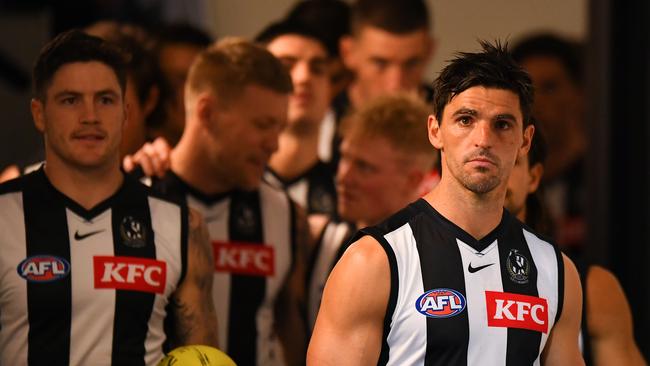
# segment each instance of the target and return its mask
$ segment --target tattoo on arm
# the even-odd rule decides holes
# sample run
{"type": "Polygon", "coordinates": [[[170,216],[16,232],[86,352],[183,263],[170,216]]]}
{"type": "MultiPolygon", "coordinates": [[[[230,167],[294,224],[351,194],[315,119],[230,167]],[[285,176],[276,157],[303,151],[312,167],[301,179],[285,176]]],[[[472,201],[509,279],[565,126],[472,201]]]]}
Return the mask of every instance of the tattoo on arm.
{"type": "Polygon", "coordinates": [[[217,345],[217,325],[216,314],[212,299],[213,261],[213,255],[209,242],[207,230],[199,214],[190,210],[189,220],[188,259],[186,277],[171,301],[172,310],[175,317],[176,338],[177,345],[194,344],[199,344],[217,345]]]}

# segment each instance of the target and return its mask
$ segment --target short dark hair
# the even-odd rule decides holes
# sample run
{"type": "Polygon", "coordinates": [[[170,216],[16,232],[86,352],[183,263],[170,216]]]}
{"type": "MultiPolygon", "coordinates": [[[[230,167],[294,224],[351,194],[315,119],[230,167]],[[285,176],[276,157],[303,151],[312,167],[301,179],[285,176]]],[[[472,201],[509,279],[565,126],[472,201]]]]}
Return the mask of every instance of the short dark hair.
{"type": "Polygon", "coordinates": [[[320,35],[318,36],[326,46],[331,56],[335,57],[339,57],[339,42],[340,38],[350,33],[350,6],[345,2],[341,0],[307,0],[297,2],[287,15],[288,20],[302,24],[307,25],[320,35]]]}
{"type": "Polygon", "coordinates": [[[503,45],[497,40],[494,44],[481,40],[482,52],[474,53],[461,52],[457,54],[441,72],[433,84],[433,110],[437,120],[441,123],[444,109],[453,97],[472,87],[479,86],[508,90],[518,95],[521,110],[523,117],[523,126],[531,124],[531,114],[533,98],[533,86],[529,76],[512,58],[507,50],[507,44],[503,45]]]}
{"type": "Polygon", "coordinates": [[[205,31],[197,27],[187,23],[173,23],[164,25],[162,28],[153,31],[158,42],[162,45],[177,43],[190,45],[199,48],[206,48],[213,42],[213,38],[205,31]]]}
{"type": "Polygon", "coordinates": [[[353,4],[351,12],[351,30],[353,34],[358,34],[362,27],[367,26],[372,26],[394,34],[405,34],[424,29],[429,30],[430,24],[429,14],[426,3],[422,0],[358,0],[353,4]]]}
{"type": "Polygon", "coordinates": [[[328,54],[328,56],[331,56],[331,52],[320,35],[312,28],[307,25],[291,20],[285,20],[277,22],[271,24],[261,31],[255,39],[258,42],[267,45],[275,40],[276,38],[290,34],[312,39],[319,43],[325,50],[328,54]]]}
{"type": "Polygon", "coordinates": [[[576,84],[581,85],[583,79],[582,48],[579,43],[570,41],[553,34],[545,33],[531,36],[524,39],[519,42],[512,47],[511,53],[516,62],[521,63],[531,57],[537,57],[542,56],[555,58],[563,65],[569,76],[576,84]]]}
{"type": "Polygon", "coordinates": [[[116,76],[123,94],[126,87],[126,58],[119,48],[100,38],[89,35],[78,29],[74,29],[59,34],[42,48],[34,64],[32,76],[34,97],[44,102],[46,90],[49,86],[55,73],[63,66],[70,63],[95,61],[103,63],[112,69],[116,76]]]}

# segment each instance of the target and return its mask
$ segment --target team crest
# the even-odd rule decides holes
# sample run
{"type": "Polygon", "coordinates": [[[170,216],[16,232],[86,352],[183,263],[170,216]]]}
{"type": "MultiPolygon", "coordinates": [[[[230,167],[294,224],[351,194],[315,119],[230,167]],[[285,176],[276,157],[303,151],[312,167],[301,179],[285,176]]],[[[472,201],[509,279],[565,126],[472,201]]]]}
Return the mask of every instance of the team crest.
{"type": "Polygon", "coordinates": [[[123,244],[129,247],[136,248],[143,248],[146,244],[146,229],[142,222],[137,220],[131,216],[127,216],[123,218],[120,227],[120,232],[123,244]]]}
{"type": "Polygon", "coordinates": [[[258,222],[257,218],[253,209],[247,205],[243,204],[237,206],[233,209],[233,213],[235,220],[235,224],[239,232],[243,234],[250,235],[254,234],[258,226],[258,222]]]}
{"type": "Polygon", "coordinates": [[[529,260],[516,249],[511,249],[509,253],[507,258],[506,263],[507,270],[511,280],[516,283],[520,284],[524,284],[528,283],[529,279],[530,268],[530,264],[529,260]]]}

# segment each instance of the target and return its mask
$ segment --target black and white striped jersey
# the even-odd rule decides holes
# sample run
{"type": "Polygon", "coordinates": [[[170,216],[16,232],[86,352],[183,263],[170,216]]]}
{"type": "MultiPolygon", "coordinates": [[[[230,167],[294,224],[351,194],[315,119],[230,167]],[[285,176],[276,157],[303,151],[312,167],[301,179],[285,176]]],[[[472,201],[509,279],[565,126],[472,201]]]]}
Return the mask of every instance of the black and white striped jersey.
{"type": "Polygon", "coordinates": [[[286,194],[263,182],[255,191],[234,191],[214,196],[207,196],[191,187],[172,172],[168,173],[161,181],[154,181],[154,188],[165,194],[185,198],[189,206],[202,213],[212,242],[215,260],[213,296],[218,322],[218,333],[220,346],[238,365],[284,365],[283,349],[276,330],[274,307],[280,290],[284,285],[293,266],[295,249],[293,239],[295,216],[294,208],[286,194]]]}
{"type": "Polygon", "coordinates": [[[340,258],[349,240],[356,231],[356,227],[351,223],[333,220],[329,220],[326,224],[316,245],[312,254],[311,263],[308,269],[307,283],[308,287],[307,291],[308,323],[311,331],[313,329],[320,305],[324,287],[329,275],[336,263],[340,258]]]}
{"type": "Polygon", "coordinates": [[[168,300],[184,276],[187,250],[187,207],[153,196],[149,188],[128,177],[114,195],[90,210],[86,210],[54,188],[41,169],[0,186],[0,301],[0,364],[7,365],[156,365],[163,356],[163,344],[166,340],[164,328],[168,300]]]}
{"type": "Polygon", "coordinates": [[[562,309],[564,268],[561,254],[555,245],[541,239],[505,210],[500,224],[484,238],[477,240],[441,215],[421,198],[380,225],[362,230],[357,236],[372,235],[382,246],[387,254],[391,272],[391,291],[384,326],[384,335],[379,365],[539,365],[541,354],[553,326],[559,318],[562,309]]]}
{"type": "Polygon", "coordinates": [[[308,214],[317,213],[332,215],[336,215],[336,192],[334,176],[335,174],[335,167],[328,163],[318,161],[317,163],[301,175],[291,180],[286,180],[277,175],[272,169],[268,168],[264,175],[264,179],[273,186],[279,189],[286,190],[291,199],[305,209],[308,214]]]}

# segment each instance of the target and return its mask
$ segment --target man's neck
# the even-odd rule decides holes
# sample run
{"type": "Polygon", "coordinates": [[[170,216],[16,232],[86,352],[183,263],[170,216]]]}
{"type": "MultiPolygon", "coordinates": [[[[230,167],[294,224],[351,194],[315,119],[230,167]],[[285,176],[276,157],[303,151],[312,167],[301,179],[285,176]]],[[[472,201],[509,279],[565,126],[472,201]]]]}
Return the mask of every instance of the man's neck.
{"type": "Polygon", "coordinates": [[[468,190],[463,187],[457,182],[444,176],[434,190],[429,193],[424,197],[440,214],[478,240],[484,237],[497,227],[502,218],[505,195],[505,188],[498,187],[494,190],[488,193],[479,195],[468,190]]]}
{"type": "Polygon", "coordinates": [[[217,172],[215,170],[206,159],[205,154],[201,149],[201,143],[198,143],[184,134],[180,141],[170,154],[170,170],[193,188],[207,195],[213,195],[230,191],[233,187],[227,184],[228,180],[217,172]]]}
{"type": "Polygon", "coordinates": [[[301,133],[296,131],[288,130],[282,133],[279,137],[279,149],[271,157],[269,163],[270,168],[283,180],[291,180],[300,176],[317,163],[319,158],[318,155],[319,131],[318,127],[301,133]]]}
{"type": "Polygon", "coordinates": [[[58,190],[84,208],[88,210],[112,196],[120,187],[123,183],[124,177],[119,168],[119,159],[117,158],[103,166],[90,168],[73,166],[56,157],[54,154],[46,153],[45,174],[52,185],[58,190]]]}

